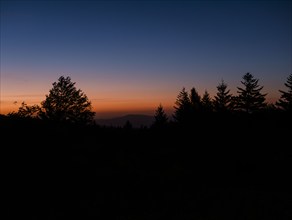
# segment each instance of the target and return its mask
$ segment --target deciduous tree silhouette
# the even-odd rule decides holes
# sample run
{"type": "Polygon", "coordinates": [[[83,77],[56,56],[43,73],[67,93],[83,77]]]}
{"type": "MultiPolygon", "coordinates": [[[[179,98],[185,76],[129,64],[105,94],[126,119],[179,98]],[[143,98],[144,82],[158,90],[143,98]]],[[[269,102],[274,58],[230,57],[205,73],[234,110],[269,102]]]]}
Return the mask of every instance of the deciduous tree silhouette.
{"type": "Polygon", "coordinates": [[[188,123],[190,119],[191,115],[191,103],[188,92],[183,88],[177,97],[174,108],[175,109],[174,114],[173,116],[177,123],[188,123]]]}
{"type": "Polygon", "coordinates": [[[215,97],[214,98],[214,103],[213,101],[215,111],[223,113],[224,112],[229,112],[227,111],[231,110],[232,102],[232,96],[229,89],[227,91],[227,84],[222,80],[220,84],[217,87],[217,92],[215,97]]]}
{"type": "Polygon", "coordinates": [[[161,128],[166,126],[168,122],[168,118],[164,110],[162,105],[160,103],[155,112],[154,118],[155,118],[154,124],[153,122],[153,127],[157,128],[161,128]]]}
{"type": "Polygon", "coordinates": [[[71,82],[71,78],[62,76],[58,80],[58,82],[53,82],[53,88],[49,91],[49,95],[46,95],[46,99],[41,103],[42,107],[40,114],[40,118],[52,120],[60,122],[69,122],[81,124],[87,124],[92,122],[94,117],[95,113],[91,111],[92,107],[90,102],[87,97],[80,89],[76,89],[75,82],[71,82]]]}
{"type": "Polygon", "coordinates": [[[276,103],[277,106],[282,110],[292,113],[292,74],[290,74],[287,79],[287,82],[283,84],[288,88],[288,91],[279,90],[280,94],[281,92],[281,96],[280,98],[276,103]]]}
{"type": "Polygon", "coordinates": [[[265,100],[265,96],[268,94],[262,94],[261,91],[263,88],[263,86],[259,86],[258,83],[259,79],[254,78],[253,74],[247,73],[243,76],[243,81],[240,82],[244,85],[244,88],[237,87],[238,91],[236,92],[239,94],[236,99],[236,108],[241,111],[243,111],[247,113],[252,113],[263,109],[266,105],[265,100]]]}
{"type": "Polygon", "coordinates": [[[24,102],[23,101],[17,112],[12,112],[7,115],[11,117],[29,118],[37,118],[40,111],[40,107],[38,105],[34,105],[30,106],[28,105],[24,102]]]}

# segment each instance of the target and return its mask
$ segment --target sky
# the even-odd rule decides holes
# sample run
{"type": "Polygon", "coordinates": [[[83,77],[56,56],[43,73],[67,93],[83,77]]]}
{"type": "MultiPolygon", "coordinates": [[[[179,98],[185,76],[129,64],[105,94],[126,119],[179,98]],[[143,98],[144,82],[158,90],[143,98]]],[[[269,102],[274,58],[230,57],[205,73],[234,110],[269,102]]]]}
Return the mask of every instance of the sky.
{"type": "Polygon", "coordinates": [[[6,114],[17,109],[23,101],[31,105],[40,103],[60,76],[70,76],[76,87],[84,92],[91,101],[97,118],[105,118],[131,114],[146,114],[153,115],[160,102],[167,112],[171,114],[177,96],[184,86],[189,91],[193,86],[202,95],[206,89],[213,97],[216,92],[216,87],[222,79],[227,83],[231,93],[235,95],[243,75],[248,72],[252,73],[264,87],[263,92],[268,93],[267,100],[274,103],[280,96],[278,90],[283,89],[288,75],[292,73],[292,1],[136,1],[11,1],[1,0],[0,59],[0,114],[6,114]]]}

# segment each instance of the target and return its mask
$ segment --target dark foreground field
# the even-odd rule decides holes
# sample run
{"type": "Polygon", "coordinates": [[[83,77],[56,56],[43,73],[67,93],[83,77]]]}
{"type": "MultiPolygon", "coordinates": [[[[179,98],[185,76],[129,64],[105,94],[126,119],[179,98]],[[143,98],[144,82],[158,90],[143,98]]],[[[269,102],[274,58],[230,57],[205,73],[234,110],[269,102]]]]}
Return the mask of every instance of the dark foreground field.
{"type": "Polygon", "coordinates": [[[203,220],[222,219],[292,219],[292,187],[291,175],[292,161],[291,138],[292,131],[291,124],[274,120],[254,120],[206,121],[187,128],[172,126],[162,129],[126,129],[71,126],[51,124],[38,121],[14,120],[1,117],[1,142],[3,166],[2,187],[4,204],[10,219],[140,219],[199,219],[203,220]]]}

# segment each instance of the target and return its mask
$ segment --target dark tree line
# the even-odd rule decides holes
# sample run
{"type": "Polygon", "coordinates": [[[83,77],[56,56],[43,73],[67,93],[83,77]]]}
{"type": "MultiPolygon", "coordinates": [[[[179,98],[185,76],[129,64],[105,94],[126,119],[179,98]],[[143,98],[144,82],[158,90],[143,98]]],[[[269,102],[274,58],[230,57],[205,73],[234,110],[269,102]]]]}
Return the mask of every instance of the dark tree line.
{"type": "MultiPolygon", "coordinates": [[[[281,97],[275,104],[268,105],[265,98],[267,94],[262,93],[263,86],[259,85],[259,80],[254,77],[251,73],[246,73],[242,78],[242,87],[237,87],[237,96],[231,94],[227,84],[222,80],[217,87],[217,92],[213,100],[206,89],[202,98],[194,87],[189,92],[184,88],[180,91],[175,101],[173,117],[174,122],[184,124],[192,124],[203,116],[209,116],[214,113],[224,115],[234,113],[252,114],[261,112],[272,107],[277,110],[291,114],[292,108],[292,74],[290,74],[285,85],[288,91],[279,90],[281,97]]],[[[49,92],[44,101],[42,101],[40,106],[36,105],[30,106],[23,102],[17,112],[12,112],[7,115],[12,117],[29,118],[35,118],[52,121],[65,123],[84,124],[92,124],[95,114],[92,110],[91,102],[83,92],[75,87],[75,82],[71,82],[71,78],[62,76],[57,81],[53,83],[53,87],[49,92]]],[[[153,127],[164,127],[169,121],[161,103],[155,111],[153,127]]]]}
{"type": "MultiPolygon", "coordinates": [[[[270,108],[276,110],[285,112],[291,115],[292,103],[292,74],[287,78],[287,82],[284,84],[288,89],[288,91],[279,90],[281,97],[275,104],[268,104],[265,98],[267,94],[262,93],[263,86],[259,85],[259,79],[257,79],[250,73],[246,73],[242,78],[242,87],[237,87],[237,97],[231,94],[227,84],[222,80],[217,87],[217,92],[213,99],[210,96],[206,89],[202,97],[200,96],[195,88],[191,88],[190,93],[184,88],[179,92],[175,104],[173,117],[175,122],[182,124],[190,124],[195,122],[199,118],[205,115],[210,115],[210,113],[223,114],[225,115],[234,113],[247,114],[251,115],[262,112],[270,108]]],[[[160,103],[159,111],[164,111],[162,106],[160,103]]],[[[167,123],[166,119],[165,123],[167,123]]]]}
{"type": "Polygon", "coordinates": [[[4,197],[10,219],[17,219],[19,215],[39,219],[63,219],[67,217],[83,219],[244,219],[292,219],[291,204],[291,178],[290,178],[292,151],[288,144],[291,133],[291,121],[286,120],[287,114],[291,116],[292,74],[285,84],[287,90],[280,90],[281,96],[274,106],[275,113],[271,118],[262,89],[257,80],[250,74],[246,74],[236,96],[231,94],[227,84],[223,80],[218,84],[216,96],[212,99],[206,89],[201,97],[194,87],[188,92],[184,87],[179,93],[175,102],[173,119],[167,115],[161,103],[155,111],[153,128],[149,129],[134,129],[128,120],[123,128],[92,126],[78,126],[92,123],[94,114],[91,110],[91,103],[83,92],[77,89],[69,77],[60,77],[41,104],[32,106],[22,103],[18,111],[9,114],[12,118],[0,115],[0,131],[3,144],[4,172],[4,187],[8,197],[4,197]],[[273,123],[274,115],[281,115],[281,123],[273,123]],[[245,126],[244,121],[252,122],[255,117],[255,126],[245,126]],[[181,123],[192,126],[181,130],[181,123]],[[257,121],[263,115],[264,120],[257,121]]]}

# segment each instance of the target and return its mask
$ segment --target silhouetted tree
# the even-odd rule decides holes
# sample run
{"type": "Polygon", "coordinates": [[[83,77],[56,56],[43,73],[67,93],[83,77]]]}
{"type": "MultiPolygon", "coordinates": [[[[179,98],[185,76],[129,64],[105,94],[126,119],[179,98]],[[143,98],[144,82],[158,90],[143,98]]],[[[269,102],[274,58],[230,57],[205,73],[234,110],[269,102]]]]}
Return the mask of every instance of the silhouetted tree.
{"type": "Polygon", "coordinates": [[[174,108],[175,109],[174,114],[173,116],[176,121],[176,122],[183,123],[188,123],[191,115],[191,102],[187,91],[183,88],[177,97],[174,108]]]}
{"type": "Polygon", "coordinates": [[[278,112],[278,109],[275,104],[271,103],[268,103],[265,108],[265,112],[270,114],[274,114],[274,113],[278,112]]]}
{"type": "Polygon", "coordinates": [[[71,78],[62,76],[58,80],[58,82],[53,82],[53,88],[49,91],[49,95],[46,95],[46,99],[41,103],[42,107],[40,114],[40,118],[48,119],[61,122],[71,122],[80,124],[84,124],[91,123],[95,114],[95,113],[91,111],[92,107],[90,102],[85,94],[79,89],[77,90],[75,86],[75,82],[71,82],[71,78]]]}
{"type": "Polygon", "coordinates": [[[209,94],[207,90],[205,90],[205,91],[202,98],[201,103],[203,112],[205,113],[212,112],[213,110],[213,104],[209,94]]]}
{"type": "Polygon", "coordinates": [[[292,112],[292,74],[290,74],[287,79],[287,82],[283,84],[288,88],[288,89],[287,93],[286,91],[279,90],[280,94],[281,92],[281,96],[280,98],[276,103],[276,104],[280,109],[288,112],[292,112]]]}
{"type": "Polygon", "coordinates": [[[258,83],[259,80],[254,78],[253,74],[247,73],[243,76],[243,81],[240,82],[244,85],[244,88],[237,87],[238,91],[236,92],[239,94],[236,99],[236,107],[237,109],[248,113],[252,113],[256,111],[262,110],[266,105],[265,100],[265,96],[268,94],[262,94],[261,91],[263,88],[263,86],[259,86],[258,83]]]}
{"type": "Polygon", "coordinates": [[[213,101],[215,111],[218,112],[226,112],[230,110],[231,110],[232,102],[232,96],[233,95],[229,94],[230,92],[229,88],[227,91],[227,84],[222,80],[220,84],[217,87],[217,92],[215,97],[214,98],[214,103],[213,101]]]}
{"type": "Polygon", "coordinates": [[[190,101],[192,109],[192,113],[197,113],[201,111],[202,109],[201,97],[200,96],[194,87],[193,87],[190,92],[190,101]]]}
{"type": "Polygon", "coordinates": [[[127,130],[131,130],[133,127],[132,123],[128,120],[127,120],[124,125],[123,128],[127,130]]]}
{"type": "Polygon", "coordinates": [[[155,112],[154,118],[155,118],[154,124],[153,122],[153,127],[159,128],[164,127],[166,126],[168,122],[168,118],[164,110],[162,105],[160,103],[155,112]]]}
{"type": "Polygon", "coordinates": [[[14,112],[8,113],[8,116],[12,117],[29,118],[37,118],[40,111],[40,107],[38,105],[34,105],[30,106],[28,105],[24,102],[23,101],[17,112],[14,112]]]}

